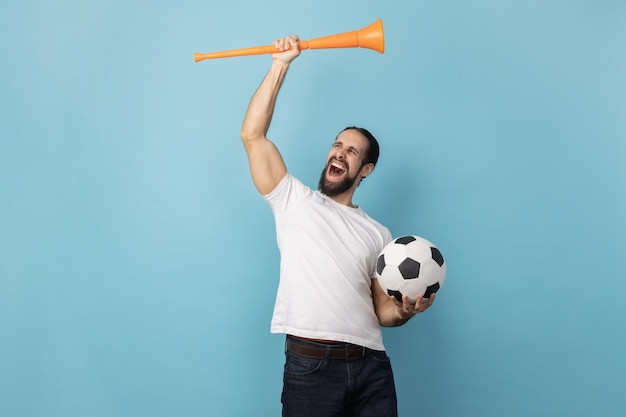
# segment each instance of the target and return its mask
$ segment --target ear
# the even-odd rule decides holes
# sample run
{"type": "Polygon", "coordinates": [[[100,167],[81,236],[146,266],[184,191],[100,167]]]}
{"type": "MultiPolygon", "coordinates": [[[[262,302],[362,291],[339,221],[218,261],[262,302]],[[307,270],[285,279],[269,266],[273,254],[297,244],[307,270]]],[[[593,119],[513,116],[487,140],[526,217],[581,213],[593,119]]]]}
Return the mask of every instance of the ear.
{"type": "Polygon", "coordinates": [[[373,170],[374,168],[374,164],[370,163],[368,163],[361,168],[360,176],[363,178],[367,177],[373,170]]]}

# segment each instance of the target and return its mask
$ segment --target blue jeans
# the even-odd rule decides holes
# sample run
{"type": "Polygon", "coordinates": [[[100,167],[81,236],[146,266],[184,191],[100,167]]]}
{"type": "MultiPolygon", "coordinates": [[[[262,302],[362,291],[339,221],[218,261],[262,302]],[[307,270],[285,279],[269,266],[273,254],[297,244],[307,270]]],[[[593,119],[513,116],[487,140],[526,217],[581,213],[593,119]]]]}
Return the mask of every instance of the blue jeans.
{"type": "MultiPolygon", "coordinates": [[[[349,361],[325,358],[321,359],[313,359],[301,356],[287,350],[284,371],[282,401],[283,406],[282,417],[397,417],[397,403],[395,387],[390,360],[384,351],[373,351],[365,357],[349,361]]],[[[328,346],[324,344],[307,341],[297,341],[310,346],[328,346]]]]}

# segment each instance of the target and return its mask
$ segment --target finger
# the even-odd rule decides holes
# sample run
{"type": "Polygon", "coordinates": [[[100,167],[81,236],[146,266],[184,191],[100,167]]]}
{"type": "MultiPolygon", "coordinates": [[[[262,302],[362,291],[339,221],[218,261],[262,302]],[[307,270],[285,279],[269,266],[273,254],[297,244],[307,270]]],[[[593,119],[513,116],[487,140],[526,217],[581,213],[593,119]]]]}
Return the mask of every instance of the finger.
{"type": "Polygon", "coordinates": [[[294,36],[287,37],[288,45],[285,47],[289,49],[294,49],[294,50],[298,49],[298,40],[299,40],[297,35],[292,35],[294,36]]]}
{"type": "Polygon", "coordinates": [[[409,297],[407,295],[403,295],[402,300],[402,304],[400,308],[403,316],[407,317],[411,317],[416,314],[417,314],[419,308],[419,304],[415,301],[411,301],[409,297]]]}
{"type": "Polygon", "coordinates": [[[428,300],[428,307],[430,307],[434,302],[436,296],[437,295],[433,293],[433,295],[432,293],[428,300]]]}
{"type": "Polygon", "coordinates": [[[414,309],[416,304],[416,303],[411,301],[409,297],[407,295],[403,295],[402,300],[402,304],[403,308],[407,311],[410,311],[414,309]]]}
{"type": "Polygon", "coordinates": [[[278,44],[277,48],[282,52],[287,50],[290,49],[291,45],[291,38],[288,36],[283,38],[278,39],[278,44]]]}
{"type": "Polygon", "coordinates": [[[419,295],[416,299],[415,304],[413,310],[414,314],[417,314],[423,312],[427,307],[427,299],[423,298],[423,295],[419,295]]]}
{"type": "Polygon", "coordinates": [[[419,302],[418,301],[419,307],[419,312],[423,312],[429,308],[433,303],[435,298],[435,294],[430,294],[432,295],[428,298],[423,298],[423,296],[419,296],[418,298],[419,302]]]}
{"type": "Polygon", "coordinates": [[[388,295],[388,298],[393,302],[396,307],[402,307],[402,303],[396,296],[392,295],[388,295]]]}

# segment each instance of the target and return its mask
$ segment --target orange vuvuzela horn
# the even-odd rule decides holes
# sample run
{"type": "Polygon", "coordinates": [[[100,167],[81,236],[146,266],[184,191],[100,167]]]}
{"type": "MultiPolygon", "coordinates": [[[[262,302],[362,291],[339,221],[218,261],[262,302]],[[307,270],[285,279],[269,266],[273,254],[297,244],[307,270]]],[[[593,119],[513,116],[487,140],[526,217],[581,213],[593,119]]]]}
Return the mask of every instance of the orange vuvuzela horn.
{"type": "MultiPolygon", "coordinates": [[[[343,48],[350,48],[359,47],[371,49],[384,54],[384,35],[383,31],[382,20],[380,19],[368,26],[356,31],[347,32],[309,40],[310,41],[298,41],[299,50],[312,49],[343,48]]],[[[198,53],[193,54],[195,62],[207,59],[225,58],[250,55],[267,54],[280,51],[272,45],[247,48],[208,53],[204,54],[198,53]]]]}

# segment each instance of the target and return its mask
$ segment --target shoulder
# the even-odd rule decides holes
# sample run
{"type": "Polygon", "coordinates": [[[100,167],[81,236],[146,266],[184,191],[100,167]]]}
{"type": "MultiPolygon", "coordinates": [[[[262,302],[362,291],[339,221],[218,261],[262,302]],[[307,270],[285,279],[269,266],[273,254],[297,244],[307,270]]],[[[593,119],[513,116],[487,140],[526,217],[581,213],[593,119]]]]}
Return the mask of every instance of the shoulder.
{"type": "Polygon", "coordinates": [[[286,190],[295,189],[307,190],[311,191],[310,187],[305,185],[298,179],[288,172],[287,172],[274,188],[273,190],[263,196],[264,199],[270,200],[286,190]]]}
{"type": "Polygon", "coordinates": [[[270,205],[275,210],[287,209],[291,205],[301,200],[308,195],[313,193],[312,189],[304,184],[298,179],[288,172],[287,172],[274,189],[263,197],[270,205]]]}

